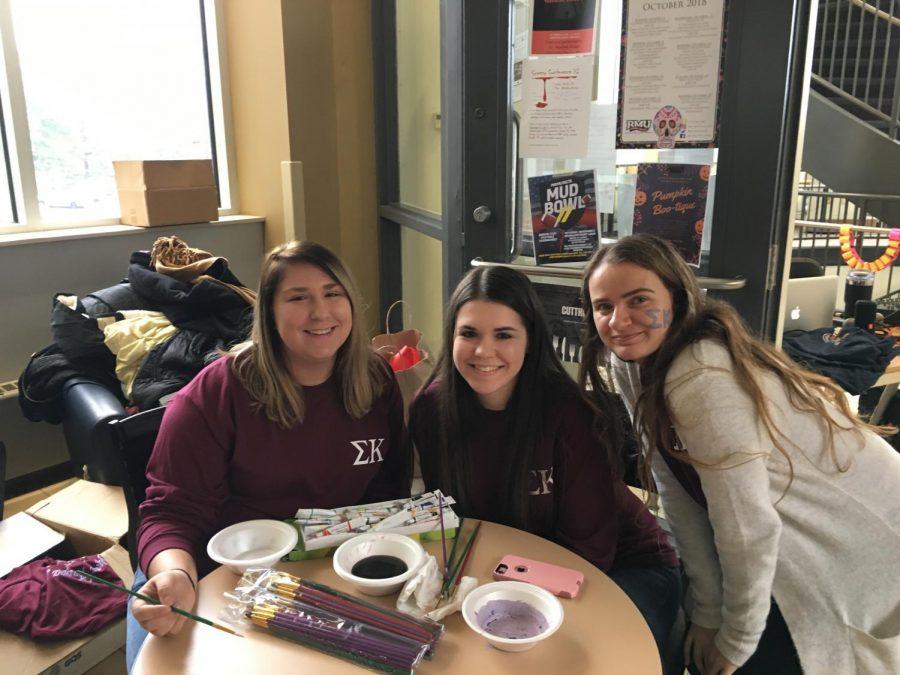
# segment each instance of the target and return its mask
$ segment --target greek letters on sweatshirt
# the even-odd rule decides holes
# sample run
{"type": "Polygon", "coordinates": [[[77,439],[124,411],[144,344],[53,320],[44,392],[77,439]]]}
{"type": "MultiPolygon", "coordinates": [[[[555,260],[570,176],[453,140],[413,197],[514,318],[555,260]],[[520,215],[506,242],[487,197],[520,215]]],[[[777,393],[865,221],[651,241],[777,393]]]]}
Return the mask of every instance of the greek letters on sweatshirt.
{"type": "Polygon", "coordinates": [[[302,388],[306,407],[304,422],[285,430],[252,408],[249,394],[231,372],[229,358],[222,358],[207,367],[169,402],[147,470],[149,485],[141,511],[138,545],[141,568],[145,570],[158,552],[174,547],[193,553],[201,575],[215,567],[204,551],[209,538],[224,527],[250,519],[292,517],[299,507],[328,508],[408,496],[406,448],[402,401],[396,380],[386,367],[384,388],[367,415],[355,420],[344,410],[338,378],[334,376],[321,385],[302,388]]]}
{"type": "MultiPolygon", "coordinates": [[[[564,392],[552,397],[544,415],[542,437],[535,454],[534,465],[529,471],[528,491],[532,513],[538,515],[552,514],[553,530],[547,537],[586,559],[602,570],[631,567],[676,566],[677,558],[655,519],[621,480],[614,478],[601,448],[591,431],[592,413],[576,392],[564,392]]],[[[467,437],[461,452],[469,452],[469,465],[473,468],[469,493],[469,510],[462,515],[502,523],[503,503],[510,471],[504,466],[502,449],[508,440],[512,414],[508,411],[492,411],[480,409],[477,419],[463,421],[467,437]]],[[[420,457],[426,489],[439,488],[451,493],[450,486],[440,485],[438,479],[439,445],[438,382],[434,382],[414,400],[410,410],[409,430],[420,457]]]]}

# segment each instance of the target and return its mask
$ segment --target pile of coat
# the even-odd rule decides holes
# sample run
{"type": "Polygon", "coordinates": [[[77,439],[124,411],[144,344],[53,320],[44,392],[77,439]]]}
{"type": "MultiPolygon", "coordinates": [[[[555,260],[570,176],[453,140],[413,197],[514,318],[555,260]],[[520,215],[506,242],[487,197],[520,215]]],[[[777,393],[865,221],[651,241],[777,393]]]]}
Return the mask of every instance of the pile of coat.
{"type": "Polygon", "coordinates": [[[51,316],[53,343],[33,356],[19,379],[19,404],[29,420],[57,423],[61,420],[60,398],[66,383],[76,376],[96,380],[119,394],[124,404],[146,410],[160,405],[160,399],[177,391],[230,346],[248,339],[256,293],[244,287],[229,269],[226,259],[188,246],[177,237],[160,237],[151,250],[132,253],[126,281],[82,297],[61,293],[54,298],[51,316]]]}

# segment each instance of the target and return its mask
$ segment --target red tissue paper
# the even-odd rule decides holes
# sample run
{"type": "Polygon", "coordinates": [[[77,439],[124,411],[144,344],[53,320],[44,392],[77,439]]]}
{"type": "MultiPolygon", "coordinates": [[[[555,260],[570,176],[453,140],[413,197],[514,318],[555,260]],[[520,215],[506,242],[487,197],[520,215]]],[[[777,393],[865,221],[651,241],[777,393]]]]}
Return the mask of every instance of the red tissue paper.
{"type": "Polygon", "coordinates": [[[421,355],[418,349],[407,345],[401,348],[398,352],[391,357],[390,364],[394,372],[400,372],[412,367],[421,361],[421,355]]]}

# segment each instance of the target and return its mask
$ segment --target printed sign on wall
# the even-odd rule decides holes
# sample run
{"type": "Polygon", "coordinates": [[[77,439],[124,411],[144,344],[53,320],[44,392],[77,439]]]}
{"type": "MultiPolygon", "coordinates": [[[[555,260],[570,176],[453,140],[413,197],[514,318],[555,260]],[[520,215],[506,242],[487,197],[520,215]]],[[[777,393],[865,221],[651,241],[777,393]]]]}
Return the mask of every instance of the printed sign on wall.
{"type": "Polygon", "coordinates": [[[550,158],[566,158],[583,157],[587,151],[593,76],[593,57],[589,56],[574,57],[548,57],[525,59],[522,78],[522,128],[519,155],[523,157],[550,158]]]}
{"type": "Polygon", "coordinates": [[[724,50],[725,0],[669,0],[665,1],[625,0],[623,7],[623,23],[619,102],[618,147],[713,147],[717,144],[718,126],[718,104],[722,72],[721,67],[724,50]]]}
{"type": "Polygon", "coordinates": [[[590,170],[572,173],[532,177],[528,179],[536,264],[586,261],[597,247],[598,241],[594,172],[590,170]]]}
{"type": "Polygon", "coordinates": [[[671,241],[689,264],[697,265],[699,261],[710,175],[710,165],[676,164],[639,164],[638,169],[633,226],[633,234],[652,234],[671,241]]]}
{"type": "Polygon", "coordinates": [[[564,362],[580,363],[582,347],[580,338],[584,314],[581,304],[580,289],[576,287],[541,283],[534,283],[533,285],[542,305],[552,337],[552,342],[558,357],[564,362]]]}
{"type": "Polygon", "coordinates": [[[596,0],[533,0],[533,26],[531,53],[535,55],[566,54],[585,54],[593,52],[596,0]]]}

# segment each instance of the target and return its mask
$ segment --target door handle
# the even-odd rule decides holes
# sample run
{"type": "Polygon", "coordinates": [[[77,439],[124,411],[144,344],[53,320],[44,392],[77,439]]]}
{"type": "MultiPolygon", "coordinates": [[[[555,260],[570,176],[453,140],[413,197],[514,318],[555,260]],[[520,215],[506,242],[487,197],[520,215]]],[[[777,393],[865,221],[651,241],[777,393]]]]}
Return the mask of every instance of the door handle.
{"type": "Polygon", "coordinates": [[[482,223],[487,222],[491,218],[492,214],[491,209],[487,206],[483,205],[479,205],[473,210],[472,217],[474,221],[478,223],[482,223]]]}
{"type": "Polygon", "coordinates": [[[520,123],[520,116],[514,109],[512,120],[514,129],[513,138],[513,155],[515,163],[515,180],[511,218],[511,239],[509,255],[511,260],[519,256],[521,252],[521,242],[523,230],[522,211],[524,161],[518,155],[520,123]]]}

